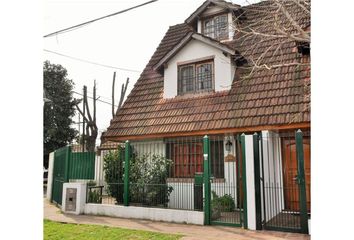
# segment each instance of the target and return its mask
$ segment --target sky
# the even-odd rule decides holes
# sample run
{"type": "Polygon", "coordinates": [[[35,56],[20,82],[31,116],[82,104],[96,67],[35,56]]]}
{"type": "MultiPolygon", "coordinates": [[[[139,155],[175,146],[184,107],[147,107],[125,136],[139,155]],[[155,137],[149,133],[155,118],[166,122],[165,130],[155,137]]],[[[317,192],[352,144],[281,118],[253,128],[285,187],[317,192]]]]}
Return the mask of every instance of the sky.
{"type": "MultiPolygon", "coordinates": [[[[116,106],[119,100],[121,85],[129,76],[130,80],[126,96],[130,92],[142,71],[170,26],[181,23],[205,1],[203,0],[161,0],[124,13],[92,23],[76,30],[50,37],[43,38],[43,49],[101,64],[132,70],[130,71],[109,68],[86,63],[43,51],[43,61],[48,60],[52,63],[60,64],[67,69],[69,78],[73,80],[75,84],[74,91],[82,93],[83,85],[87,85],[88,91],[88,96],[92,96],[92,88],[95,79],[97,86],[96,94],[102,101],[111,102],[111,92],[113,72],[117,71],[115,93],[116,106]]],[[[45,0],[44,7],[43,36],[50,33],[100,17],[146,2],[147,0],[129,0],[124,1],[118,0],[56,0],[45,0]]],[[[112,117],[110,104],[97,102],[97,125],[99,130],[98,143],[102,131],[106,130],[112,117]]],[[[249,4],[244,0],[232,0],[235,4],[245,5],[249,4]]],[[[74,98],[81,98],[79,94],[74,94],[74,98]]],[[[79,122],[78,115],[72,120],[79,122]]]]}

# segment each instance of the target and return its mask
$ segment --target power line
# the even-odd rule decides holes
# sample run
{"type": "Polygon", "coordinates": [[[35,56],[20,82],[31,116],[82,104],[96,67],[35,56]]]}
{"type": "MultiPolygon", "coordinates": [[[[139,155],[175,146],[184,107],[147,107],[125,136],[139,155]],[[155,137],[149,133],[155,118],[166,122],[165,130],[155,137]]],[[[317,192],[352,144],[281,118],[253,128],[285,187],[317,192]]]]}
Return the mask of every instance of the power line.
{"type": "Polygon", "coordinates": [[[122,10],[105,16],[91,20],[86,22],[69,27],[49,34],[43,36],[44,38],[49,37],[60,34],[75,30],[84,26],[92,23],[99,20],[117,15],[131,10],[157,1],[159,0],[153,0],[134,6],[127,9],[122,10]]]}
{"type": "MultiPolygon", "coordinates": [[[[97,101],[111,105],[113,104],[99,99],[96,99],[97,101]]],[[[74,93],[82,96],[84,95],[75,91],[72,91],[74,93]]],[[[93,97],[87,96],[88,98],[93,99],[93,97]]],[[[119,106],[115,105],[113,106],[117,107],[119,106]]]]}
{"type": "Polygon", "coordinates": [[[140,71],[131,69],[117,67],[108,65],[102,64],[95,62],[94,62],[87,60],[75,57],[64,54],[49,50],[45,49],[43,49],[43,51],[58,55],[69,58],[75,60],[87,63],[104,67],[120,70],[125,71],[131,72],[135,72],[140,73],[140,71]]]}
{"type": "MultiPolygon", "coordinates": [[[[99,97],[107,100],[111,100],[112,99],[106,96],[100,95],[96,95],[99,97]]],[[[93,92],[89,91],[87,91],[88,93],[93,94],[93,92]]]]}

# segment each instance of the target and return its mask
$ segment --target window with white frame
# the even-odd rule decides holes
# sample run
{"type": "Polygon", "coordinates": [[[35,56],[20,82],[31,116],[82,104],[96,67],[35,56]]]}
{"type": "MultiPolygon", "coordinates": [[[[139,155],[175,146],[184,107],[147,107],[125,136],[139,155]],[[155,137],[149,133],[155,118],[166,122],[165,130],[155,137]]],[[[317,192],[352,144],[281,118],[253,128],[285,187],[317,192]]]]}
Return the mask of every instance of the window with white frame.
{"type": "Polygon", "coordinates": [[[210,18],[207,19],[203,21],[203,34],[206,36],[213,38],[213,39],[222,40],[228,39],[228,18],[227,14],[223,14],[225,15],[220,15],[210,18]]]}
{"type": "Polygon", "coordinates": [[[191,93],[207,91],[213,90],[213,60],[208,60],[210,61],[199,62],[182,65],[178,66],[178,95],[182,95],[187,93],[191,93]]]}

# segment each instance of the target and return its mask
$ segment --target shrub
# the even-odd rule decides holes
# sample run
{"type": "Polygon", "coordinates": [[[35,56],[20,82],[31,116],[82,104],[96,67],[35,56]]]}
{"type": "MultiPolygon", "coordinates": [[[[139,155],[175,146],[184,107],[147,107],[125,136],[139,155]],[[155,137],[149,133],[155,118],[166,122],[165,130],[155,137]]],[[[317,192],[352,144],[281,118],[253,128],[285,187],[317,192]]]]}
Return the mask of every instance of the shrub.
{"type": "Polygon", "coordinates": [[[108,186],[107,187],[107,191],[110,196],[114,197],[117,203],[122,203],[123,201],[123,195],[124,189],[123,182],[124,184],[123,175],[123,168],[124,152],[124,148],[120,146],[118,146],[117,150],[110,150],[104,157],[104,164],[105,180],[108,186]]]}
{"type": "Polygon", "coordinates": [[[166,182],[168,175],[168,170],[172,163],[172,161],[160,155],[154,154],[145,154],[141,156],[133,155],[131,160],[130,173],[130,181],[132,184],[130,187],[130,193],[131,201],[141,203],[148,205],[164,205],[165,207],[168,202],[170,194],[173,190],[173,188],[168,186],[166,182]]]}
{"type": "Polygon", "coordinates": [[[89,191],[89,195],[88,200],[89,203],[100,203],[102,202],[101,198],[100,193],[96,190],[91,189],[91,191],[89,191]]]}
{"type": "MultiPolygon", "coordinates": [[[[168,186],[166,182],[168,175],[168,171],[173,161],[165,158],[165,157],[155,154],[146,154],[139,156],[131,149],[130,166],[129,178],[130,184],[130,202],[142,203],[148,205],[165,205],[168,203],[170,194],[173,190],[173,188],[168,186]]],[[[108,186],[107,190],[109,195],[115,198],[117,203],[123,203],[124,181],[123,175],[124,171],[123,166],[125,148],[120,146],[116,150],[110,151],[104,156],[104,162],[105,180],[108,186]]]]}
{"type": "Polygon", "coordinates": [[[215,191],[212,191],[213,198],[211,202],[212,208],[214,210],[222,212],[231,212],[235,209],[235,205],[234,200],[231,195],[227,194],[221,197],[218,196],[215,191]]]}

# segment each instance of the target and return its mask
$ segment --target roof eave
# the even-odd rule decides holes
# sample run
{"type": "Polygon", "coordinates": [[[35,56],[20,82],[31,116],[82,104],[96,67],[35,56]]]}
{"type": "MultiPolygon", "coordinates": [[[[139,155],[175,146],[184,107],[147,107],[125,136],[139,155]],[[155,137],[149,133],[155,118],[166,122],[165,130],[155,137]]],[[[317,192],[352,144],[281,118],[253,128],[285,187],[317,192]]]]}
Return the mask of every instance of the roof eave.
{"type": "Polygon", "coordinates": [[[159,69],[165,63],[168,61],[178,52],[192,39],[194,39],[216,48],[220,50],[229,54],[234,55],[236,51],[223,44],[218,42],[218,41],[207,38],[200,34],[191,32],[185,36],[182,40],[161,59],[153,68],[155,71],[159,69]]]}
{"type": "Polygon", "coordinates": [[[198,15],[204,11],[207,6],[213,2],[209,0],[206,1],[195,11],[185,20],[185,23],[190,24],[197,16],[198,18],[198,15]]]}
{"type": "Polygon", "coordinates": [[[200,34],[196,33],[195,32],[192,36],[192,38],[200,41],[206,44],[217,48],[223,51],[232,55],[234,55],[236,51],[225,45],[215,40],[213,40],[200,34]]]}
{"type": "Polygon", "coordinates": [[[174,47],[156,64],[153,68],[155,71],[159,69],[162,65],[175,55],[179,50],[180,49],[184,47],[189,41],[191,38],[193,34],[193,32],[190,32],[174,47]]]}
{"type": "Polygon", "coordinates": [[[231,4],[234,5],[231,7],[227,5],[223,4],[220,2],[212,0],[207,0],[195,11],[185,20],[185,23],[189,24],[193,22],[210,4],[214,4],[221,7],[226,9],[235,10],[241,7],[240,6],[240,5],[235,4],[231,4]]]}

